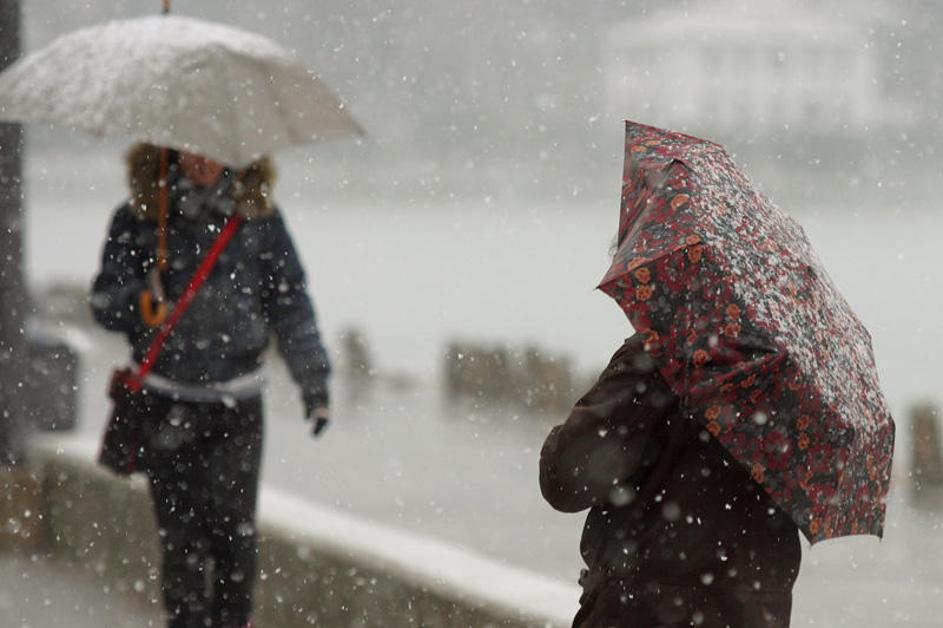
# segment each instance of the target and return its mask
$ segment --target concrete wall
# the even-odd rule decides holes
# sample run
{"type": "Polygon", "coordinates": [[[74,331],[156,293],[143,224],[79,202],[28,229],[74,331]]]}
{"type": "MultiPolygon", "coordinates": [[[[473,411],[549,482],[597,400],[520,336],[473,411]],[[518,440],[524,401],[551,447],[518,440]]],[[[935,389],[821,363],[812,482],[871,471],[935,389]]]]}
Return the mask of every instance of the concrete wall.
{"type": "MultiPolygon", "coordinates": [[[[264,488],[260,498],[260,575],[257,588],[257,620],[260,627],[294,628],[304,626],[384,626],[503,627],[568,625],[579,593],[575,588],[441,543],[362,520],[264,488]]],[[[61,448],[38,448],[33,458],[43,489],[49,550],[56,557],[92,570],[106,590],[136,595],[148,604],[159,604],[157,535],[143,478],[117,479],[93,465],[90,447],[61,448]]]]}

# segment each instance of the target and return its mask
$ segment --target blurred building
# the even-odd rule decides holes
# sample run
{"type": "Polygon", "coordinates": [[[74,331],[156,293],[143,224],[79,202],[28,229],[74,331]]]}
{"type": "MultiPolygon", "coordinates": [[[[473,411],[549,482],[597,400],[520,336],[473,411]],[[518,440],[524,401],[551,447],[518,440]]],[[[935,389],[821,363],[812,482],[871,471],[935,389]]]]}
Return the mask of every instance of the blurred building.
{"type": "Polygon", "coordinates": [[[698,8],[669,10],[611,27],[604,42],[606,97],[610,115],[649,121],[658,125],[727,138],[758,137],[780,132],[827,137],[852,134],[884,125],[889,110],[881,86],[881,58],[871,39],[868,22],[831,19],[786,4],[773,11],[768,4],[753,5],[711,3],[698,8]]]}

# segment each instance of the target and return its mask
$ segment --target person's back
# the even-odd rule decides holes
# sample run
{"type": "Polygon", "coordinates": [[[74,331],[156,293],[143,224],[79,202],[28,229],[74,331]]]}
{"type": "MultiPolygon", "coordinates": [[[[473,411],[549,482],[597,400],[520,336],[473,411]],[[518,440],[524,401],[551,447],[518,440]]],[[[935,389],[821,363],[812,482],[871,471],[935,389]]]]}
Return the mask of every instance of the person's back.
{"type": "Polygon", "coordinates": [[[544,497],[556,508],[570,513],[590,508],[580,549],[588,567],[582,578],[584,593],[574,626],[638,626],[773,627],[788,626],[791,607],[791,592],[801,560],[797,527],[699,423],[680,414],[678,401],[654,368],[638,334],[621,347],[594,387],[579,401],[567,421],[550,432],[541,454],[540,479],[544,497]]]}

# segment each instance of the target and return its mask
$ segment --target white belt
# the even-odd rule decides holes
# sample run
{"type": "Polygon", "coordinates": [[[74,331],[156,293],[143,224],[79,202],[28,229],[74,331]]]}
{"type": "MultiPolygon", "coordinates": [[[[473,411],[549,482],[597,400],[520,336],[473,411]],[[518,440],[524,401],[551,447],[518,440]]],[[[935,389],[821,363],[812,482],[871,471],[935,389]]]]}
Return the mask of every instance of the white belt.
{"type": "Polygon", "coordinates": [[[204,384],[196,384],[180,382],[152,373],[146,375],[142,382],[144,388],[180,400],[198,402],[219,402],[228,399],[238,400],[250,398],[261,394],[264,383],[264,378],[260,369],[222,382],[208,382],[204,384]]]}

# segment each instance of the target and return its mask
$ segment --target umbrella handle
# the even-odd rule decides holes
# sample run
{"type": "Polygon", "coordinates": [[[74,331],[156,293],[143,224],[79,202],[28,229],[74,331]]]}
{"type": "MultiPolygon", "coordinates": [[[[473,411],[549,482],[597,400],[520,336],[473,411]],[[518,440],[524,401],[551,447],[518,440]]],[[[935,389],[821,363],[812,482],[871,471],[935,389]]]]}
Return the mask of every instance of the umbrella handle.
{"type": "Polygon", "coordinates": [[[166,302],[158,301],[155,308],[153,295],[150,290],[145,290],[140,293],[139,302],[139,308],[142,320],[148,327],[153,328],[161,326],[167,317],[168,311],[166,302]]]}
{"type": "Polygon", "coordinates": [[[160,170],[158,182],[158,234],[157,257],[157,266],[160,272],[166,271],[168,266],[168,234],[169,192],[168,188],[169,150],[162,146],[160,154],[160,170]]]}

